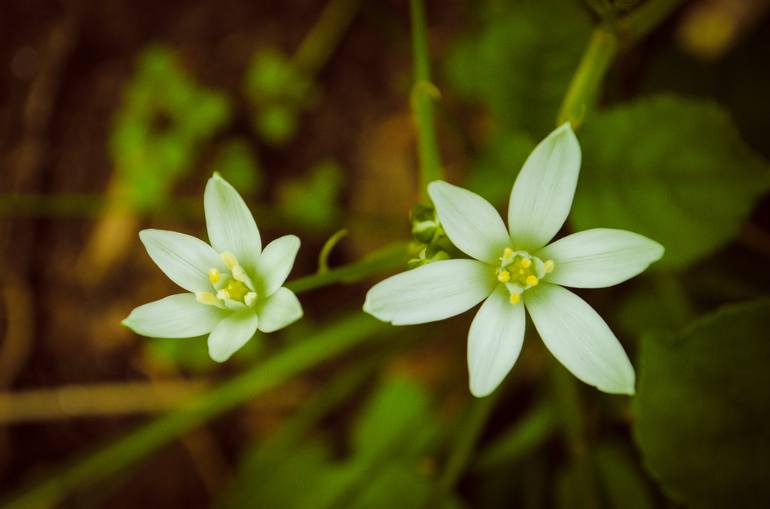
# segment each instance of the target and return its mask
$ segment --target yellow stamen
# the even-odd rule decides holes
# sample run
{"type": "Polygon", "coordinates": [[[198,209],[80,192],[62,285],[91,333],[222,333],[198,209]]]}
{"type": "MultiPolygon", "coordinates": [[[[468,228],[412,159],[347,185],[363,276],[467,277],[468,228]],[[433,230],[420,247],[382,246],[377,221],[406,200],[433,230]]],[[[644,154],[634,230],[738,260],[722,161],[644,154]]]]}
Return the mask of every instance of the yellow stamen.
{"type": "Polygon", "coordinates": [[[230,295],[227,289],[222,289],[217,292],[216,297],[218,299],[222,300],[229,299],[230,295]]]}
{"type": "Polygon", "coordinates": [[[510,248],[505,248],[503,252],[503,258],[509,258],[513,256],[513,250],[510,248]]]}
{"type": "Polygon", "coordinates": [[[554,260],[548,260],[544,262],[544,271],[547,273],[551,273],[554,269],[555,265],[553,261],[554,260]]]}
{"type": "Polygon", "coordinates": [[[224,251],[220,256],[223,262],[224,262],[228,269],[232,271],[233,268],[239,265],[237,259],[234,254],[228,251],[224,251]]]}
{"type": "Polygon", "coordinates": [[[508,271],[504,270],[500,270],[498,273],[497,277],[498,281],[502,283],[506,283],[510,281],[510,274],[508,271]]]}
{"type": "Polygon", "coordinates": [[[197,302],[207,305],[211,305],[219,307],[221,306],[221,302],[213,293],[207,292],[195,292],[195,295],[197,302]]]}
{"type": "Polygon", "coordinates": [[[220,280],[220,273],[218,269],[216,268],[210,268],[208,272],[208,277],[211,283],[213,284],[217,284],[220,280]]]}
{"type": "Polygon", "coordinates": [[[237,265],[231,268],[231,272],[234,279],[241,282],[246,282],[248,278],[244,269],[239,265],[237,265]]]}
{"type": "Polygon", "coordinates": [[[521,297],[520,294],[516,293],[512,293],[509,298],[510,303],[514,305],[519,303],[521,301],[521,297]]]}
{"type": "Polygon", "coordinates": [[[532,286],[536,286],[539,282],[538,278],[534,275],[528,275],[525,281],[527,285],[532,286]]]}
{"type": "Polygon", "coordinates": [[[526,258],[525,258],[521,260],[520,265],[523,269],[527,269],[532,265],[532,261],[530,259],[526,258]]]}
{"type": "Polygon", "coordinates": [[[244,303],[248,306],[250,307],[256,302],[257,298],[257,294],[254,292],[249,292],[245,295],[244,299],[244,303]]]}

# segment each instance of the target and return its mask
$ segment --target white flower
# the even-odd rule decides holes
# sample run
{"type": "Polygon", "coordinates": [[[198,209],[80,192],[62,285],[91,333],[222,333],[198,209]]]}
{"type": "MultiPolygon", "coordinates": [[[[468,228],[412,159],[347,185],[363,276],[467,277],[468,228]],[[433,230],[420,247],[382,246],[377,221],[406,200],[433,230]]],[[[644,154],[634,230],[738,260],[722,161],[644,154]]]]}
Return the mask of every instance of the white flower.
{"type": "Polygon", "coordinates": [[[596,288],[615,285],[640,273],[663,255],[664,247],[650,239],[628,231],[609,229],[594,229],[573,234],[548,244],[563,225],[571,207],[580,167],[581,151],[571,126],[567,123],[555,130],[536,147],[525,163],[512,189],[508,212],[508,230],[493,206],[474,193],[441,181],[432,182],[427,189],[446,233],[455,246],[473,258],[438,261],[391,277],[370,288],[363,309],[378,318],[396,325],[416,324],[440,320],[462,313],[484,300],[471,325],[468,338],[468,363],[471,393],[478,397],[491,394],[511,369],[521,350],[525,328],[525,306],[547,347],[557,359],[579,379],[609,393],[634,394],[635,376],[633,367],[619,342],[602,318],[582,299],[563,287],[596,288]]]}
{"type": "Polygon", "coordinates": [[[253,217],[242,198],[231,185],[215,173],[208,181],[204,195],[205,216],[210,245],[194,237],[181,233],[151,229],[141,231],[139,235],[150,257],[170,279],[189,293],[176,294],[134,309],[122,323],[137,333],[152,337],[177,338],[193,337],[208,334],[209,354],[214,361],[223,362],[244,345],[258,330],[267,333],[283,328],[302,317],[302,308],[294,293],[282,286],[293,266],[301,242],[295,235],[287,235],[276,239],[262,249],[260,234],[253,217]]]}

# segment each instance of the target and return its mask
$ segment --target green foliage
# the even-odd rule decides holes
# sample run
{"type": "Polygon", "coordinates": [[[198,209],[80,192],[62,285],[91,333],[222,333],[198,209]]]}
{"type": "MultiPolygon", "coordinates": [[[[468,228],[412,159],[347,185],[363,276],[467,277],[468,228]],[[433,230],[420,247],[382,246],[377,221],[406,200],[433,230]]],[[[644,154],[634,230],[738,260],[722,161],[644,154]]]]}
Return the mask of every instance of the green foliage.
{"type": "Polygon", "coordinates": [[[627,229],[647,236],[665,245],[666,253],[659,265],[666,268],[680,268],[708,254],[734,237],[751,210],[756,199],[770,187],[770,171],[767,165],[742,142],[728,115],[715,104],[670,96],[658,96],[635,101],[591,116],[580,134],[583,156],[581,176],[571,216],[572,223],[577,231],[600,226],[627,229]]]}
{"type": "Polygon", "coordinates": [[[126,188],[127,197],[135,207],[144,209],[158,206],[177,180],[193,167],[200,144],[228,121],[230,114],[229,102],[225,96],[199,85],[185,73],[171,50],[158,46],[147,49],[139,56],[136,73],[125,88],[122,108],[117,112],[110,140],[110,152],[126,188]]]}
{"type": "MultiPolygon", "coordinates": [[[[167,366],[175,369],[182,368],[191,373],[207,373],[217,368],[218,364],[213,362],[209,356],[206,336],[197,338],[156,338],[148,339],[144,344],[144,348],[148,356],[156,364],[162,367],[167,366]]],[[[261,343],[259,334],[249,341],[237,352],[232,357],[233,363],[237,365],[245,365],[254,359],[261,348],[261,343]]]]}
{"type": "Polygon", "coordinates": [[[223,177],[242,193],[255,193],[261,189],[263,182],[263,175],[257,159],[248,141],[236,138],[226,141],[219,149],[214,164],[214,169],[221,173],[223,177]]]}
{"type": "Polygon", "coordinates": [[[466,185],[469,189],[483,196],[492,203],[499,207],[507,204],[511,188],[520,169],[536,144],[535,139],[523,131],[516,130],[501,133],[494,138],[471,167],[466,185]]]}
{"type": "Polygon", "coordinates": [[[636,463],[636,459],[619,444],[611,443],[605,443],[597,447],[593,453],[594,461],[598,479],[608,508],[615,509],[651,509],[655,507],[654,501],[650,491],[650,487],[636,463]]]}
{"type": "Polygon", "coordinates": [[[635,407],[634,434],[649,470],[675,498],[694,507],[770,507],[770,485],[767,481],[767,473],[770,469],[770,429],[767,424],[770,413],[770,401],[767,397],[770,375],[767,364],[770,354],[767,332],[770,328],[770,301],[761,301],[731,307],[697,321],[693,327],[679,334],[659,333],[645,336],[642,344],[640,377],[635,407]]]}
{"type": "Polygon", "coordinates": [[[318,441],[308,443],[279,445],[255,444],[245,456],[235,482],[220,507],[224,509],[257,506],[261,507],[302,508],[379,508],[391,507],[395,504],[404,509],[418,509],[425,503],[431,487],[430,480],[419,470],[425,455],[431,450],[439,429],[431,411],[428,396],[420,386],[403,379],[392,379],[385,382],[363,408],[350,433],[350,454],[344,459],[334,459],[330,451],[318,441]]]}
{"type": "Polygon", "coordinates": [[[577,1],[549,0],[538,2],[531,1],[506,3],[500,6],[492,5],[487,8],[479,31],[460,40],[451,52],[447,61],[446,73],[449,85],[464,98],[487,106],[497,124],[504,130],[523,130],[538,139],[550,131],[572,74],[577,67],[582,51],[588,40],[592,25],[589,15],[577,1]]]}
{"type": "Polygon", "coordinates": [[[343,183],[342,170],[334,161],[324,161],[312,167],[304,178],[292,179],[287,179],[281,182],[278,190],[279,206],[284,215],[296,223],[314,229],[321,229],[329,227],[339,215],[339,198],[343,183]]]}
{"type": "Polygon", "coordinates": [[[264,49],[255,53],[247,70],[244,85],[244,92],[254,108],[253,121],[256,131],[268,142],[278,144],[288,141],[295,133],[298,125],[297,117],[312,99],[315,92],[312,81],[301,72],[285,55],[274,49],[264,49]]]}

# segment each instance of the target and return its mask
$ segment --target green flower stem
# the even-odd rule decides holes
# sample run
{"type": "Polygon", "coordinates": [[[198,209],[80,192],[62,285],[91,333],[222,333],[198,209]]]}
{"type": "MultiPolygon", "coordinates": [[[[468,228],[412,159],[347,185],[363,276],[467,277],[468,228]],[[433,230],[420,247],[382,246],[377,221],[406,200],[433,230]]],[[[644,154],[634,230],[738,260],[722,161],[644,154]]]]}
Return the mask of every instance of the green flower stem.
{"type": "Polygon", "coordinates": [[[645,36],[662,22],[684,0],[650,0],[624,17],[614,20],[609,20],[595,29],[567,91],[557,118],[557,126],[569,121],[575,130],[582,124],[586,114],[594,107],[605,75],[618,53],[619,47],[631,45],[645,36]]]}
{"type": "Polygon", "coordinates": [[[634,43],[645,36],[657,27],[661,23],[678,7],[685,1],[683,0],[649,0],[618,21],[618,30],[623,36],[625,41],[630,44],[634,43]]]}
{"type": "Polygon", "coordinates": [[[38,484],[2,505],[3,509],[35,508],[53,505],[73,491],[93,484],[132,464],[196,426],[268,391],[300,373],[355,347],[365,341],[372,341],[371,336],[392,330],[369,316],[357,313],[336,322],[321,332],[302,341],[291,344],[286,349],[241,375],[204,394],[200,397],[163,416],[156,419],[38,484]]]}
{"type": "Polygon", "coordinates": [[[361,0],[330,0],[327,4],[313,27],[303,40],[293,56],[292,63],[308,77],[314,76],[326,63],[360,7],[361,0]]]}
{"type": "Polygon", "coordinates": [[[399,242],[387,246],[370,254],[361,260],[343,266],[290,281],[285,286],[291,290],[298,293],[339,282],[351,283],[374,273],[381,272],[404,266],[408,258],[407,243],[399,242]]]}
{"type": "Polygon", "coordinates": [[[416,123],[418,138],[418,148],[420,175],[420,191],[423,199],[429,201],[427,194],[427,183],[443,178],[443,172],[434,125],[432,102],[440,96],[438,89],[431,81],[427,34],[424,4],[422,0],[410,0],[412,35],[412,44],[414,64],[414,83],[411,95],[411,103],[416,123]]]}
{"type": "Polygon", "coordinates": [[[576,70],[561,106],[557,121],[557,126],[569,121],[575,130],[581,125],[588,110],[594,106],[602,80],[617,53],[618,45],[617,37],[604,25],[595,30],[576,70]]]}
{"type": "Polygon", "coordinates": [[[449,454],[442,472],[435,486],[426,508],[440,507],[442,503],[451,492],[459,479],[470,463],[477,443],[494,408],[496,402],[503,390],[497,390],[492,395],[472,401],[463,419],[459,421],[457,431],[452,440],[452,448],[449,454]]]}

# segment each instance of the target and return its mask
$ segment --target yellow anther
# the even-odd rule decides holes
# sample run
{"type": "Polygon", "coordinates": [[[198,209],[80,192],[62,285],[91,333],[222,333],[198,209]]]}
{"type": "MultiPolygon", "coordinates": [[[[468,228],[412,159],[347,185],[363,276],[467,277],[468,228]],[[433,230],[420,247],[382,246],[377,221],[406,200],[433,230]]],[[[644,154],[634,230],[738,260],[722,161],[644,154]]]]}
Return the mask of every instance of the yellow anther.
{"type": "Polygon", "coordinates": [[[511,293],[509,299],[510,303],[514,305],[519,303],[521,301],[521,297],[520,294],[516,293],[511,293]]]}
{"type": "Polygon", "coordinates": [[[213,284],[217,284],[220,280],[220,273],[218,269],[216,268],[210,268],[208,272],[208,277],[211,283],[213,284]]]}
{"type": "Polygon", "coordinates": [[[250,307],[256,302],[257,298],[257,294],[254,292],[249,292],[245,295],[244,299],[244,303],[248,306],[250,307]]]}
{"type": "Polygon", "coordinates": [[[221,306],[221,302],[213,293],[207,292],[195,292],[196,301],[202,304],[209,305],[217,306],[217,307],[221,306]]]}
{"type": "Polygon", "coordinates": [[[527,269],[532,265],[532,261],[530,259],[526,258],[525,258],[520,261],[520,265],[523,269],[527,269]]]}
{"type": "Polygon", "coordinates": [[[548,260],[544,262],[544,269],[545,273],[551,273],[554,269],[555,265],[553,261],[554,260],[548,260]]]}
{"type": "Polygon", "coordinates": [[[220,256],[222,260],[228,269],[232,271],[234,267],[239,266],[238,261],[234,254],[228,251],[226,251],[222,253],[221,252],[220,256]]]}
{"type": "Polygon", "coordinates": [[[503,258],[509,258],[513,256],[513,250],[510,248],[505,248],[503,252],[503,258]]]}
{"type": "Polygon", "coordinates": [[[534,275],[528,275],[525,281],[527,285],[532,286],[536,286],[539,282],[538,278],[534,275]]]}
{"type": "Polygon", "coordinates": [[[500,270],[497,275],[497,277],[498,281],[502,283],[506,283],[510,281],[510,274],[508,271],[504,270],[500,270]]]}
{"type": "Polygon", "coordinates": [[[222,289],[217,292],[216,297],[217,299],[222,300],[229,299],[230,295],[227,289],[222,289]]]}

